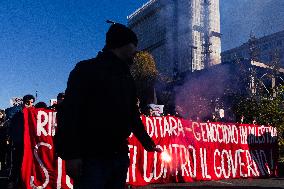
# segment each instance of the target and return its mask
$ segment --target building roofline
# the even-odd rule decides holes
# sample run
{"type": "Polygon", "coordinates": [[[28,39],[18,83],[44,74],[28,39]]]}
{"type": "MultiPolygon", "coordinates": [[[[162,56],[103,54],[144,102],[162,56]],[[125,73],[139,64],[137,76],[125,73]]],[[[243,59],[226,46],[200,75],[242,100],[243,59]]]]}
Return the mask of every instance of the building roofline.
{"type": "Polygon", "coordinates": [[[131,14],[128,16],[127,17],[128,20],[131,19],[137,15],[148,7],[156,1],[158,0],[151,0],[146,3],[141,6],[143,7],[141,7],[136,10],[131,14]]]}
{"type": "MultiPolygon", "coordinates": [[[[270,38],[278,37],[278,36],[283,34],[284,36],[284,30],[280,31],[267,35],[257,38],[256,39],[257,42],[261,42],[266,40],[270,38]]],[[[246,46],[248,45],[248,41],[244,43],[239,46],[229,49],[225,51],[221,52],[221,54],[226,53],[230,53],[231,51],[233,52],[237,50],[242,49],[242,47],[246,46]]]]}

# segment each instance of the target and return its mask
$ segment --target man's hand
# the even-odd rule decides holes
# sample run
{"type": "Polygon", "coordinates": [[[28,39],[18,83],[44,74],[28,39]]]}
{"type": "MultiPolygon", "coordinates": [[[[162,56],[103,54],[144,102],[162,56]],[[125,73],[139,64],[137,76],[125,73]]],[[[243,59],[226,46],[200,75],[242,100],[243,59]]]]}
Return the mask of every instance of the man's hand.
{"type": "Polygon", "coordinates": [[[65,164],[66,170],[67,175],[76,180],[79,178],[81,170],[82,162],[82,160],[80,159],[72,159],[70,160],[65,160],[65,164]]]}
{"type": "Polygon", "coordinates": [[[152,145],[154,146],[151,146],[147,148],[146,149],[145,147],[146,151],[151,152],[162,152],[163,151],[160,147],[159,149],[156,145],[152,145]]]}
{"type": "Polygon", "coordinates": [[[160,153],[164,151],[161,149],[156,146],[155,145],[154,150],[155,152],[159,152],[160,153]]]}

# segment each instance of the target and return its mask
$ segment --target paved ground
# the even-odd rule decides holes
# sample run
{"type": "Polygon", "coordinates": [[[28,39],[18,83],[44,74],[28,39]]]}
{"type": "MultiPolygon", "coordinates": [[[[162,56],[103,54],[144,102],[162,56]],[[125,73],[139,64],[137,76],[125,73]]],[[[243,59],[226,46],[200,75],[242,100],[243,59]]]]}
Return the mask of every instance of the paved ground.
{"type": "MultiPolygon", "coordinates": [[[[278,178],[256,179],[230,179],[215,181],[200,181],[189,183],[181,183],[161,184],[153,184],[142,187],[130,187],[128,188],[135,189],[265,189],[263,188],[270,189],[284,189],[284,163],[280,163],[282,164],[279,164],[279,176],[278,178]]],[[[7,187],[7,178],[1,177],[1,174],[0,177],[0,189],[6,189],[7,187]]]]}
{"type": "MultiPolygon", "coordinates": [[[[262,189],[266,188],[273,189],[284,189],[284,177],[280,178],[258,179],[232,179],[217,181],[201,181],[189,183],[164,184],[155,184],[149,185],[142,187],[130,187],[128,188],[137,189],[262,189]]],[[[0,178],[0,189],[5,189],[7,188],[6,183],[7,185],[6,179],[0,178]]]]}

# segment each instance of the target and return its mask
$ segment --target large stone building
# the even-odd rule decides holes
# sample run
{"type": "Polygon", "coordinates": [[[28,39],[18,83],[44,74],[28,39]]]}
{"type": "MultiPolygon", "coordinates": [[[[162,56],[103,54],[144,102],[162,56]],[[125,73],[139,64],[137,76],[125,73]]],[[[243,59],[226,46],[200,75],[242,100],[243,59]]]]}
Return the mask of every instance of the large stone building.
{"type": "Polygon", "coordinates": [[[249,41],[245,43],[238,47],[225,51],[221,53],[222,58],[222,62],[230,62],[234,61],[238,59],[252,59],[256,58],[259,61],[267,65],[273,66],[273,64],[278,63],[280,67],[284,67],[284,30],[279,32],[259,38],[255,38],[253,42],[254,48],[253,52],[254,50],[255,57],[250,57],[252,56],[251,54],[252,42],[249,41]],[[279,58],[278,62],[274,62],[278,60],[279,58]]]}
{"type": "Polygon", "coordinates": [[[159,72],[168,76],[175,76],[187,72],[192,72],[196,70],[200,70],[213,65],[218,64],[221,62],[220,16],[219,9],[219,0],[180,0],[176,1],[168,0],[150,0],[140,8],[130,15],[128,17],[128,25],[137,33],[139,40],[139,49],[148,51],[153,55],[159,72]]]}

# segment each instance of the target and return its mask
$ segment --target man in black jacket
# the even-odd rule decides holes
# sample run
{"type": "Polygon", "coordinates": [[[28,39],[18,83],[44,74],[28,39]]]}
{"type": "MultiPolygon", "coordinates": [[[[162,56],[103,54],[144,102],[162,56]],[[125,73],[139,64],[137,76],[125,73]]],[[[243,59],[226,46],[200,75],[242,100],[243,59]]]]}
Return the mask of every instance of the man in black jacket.
{"type": "Polygon", "coordinates": [[[21,168],[24,152],[24,118],[23,109],[26,108],[30,108],[34,106],[35,98],[32,94],[28,94],[23,97],[23,103],[20,108],[19,111],[15,112],[10,121],[9,128],[9,135],[11,136],[12,142],[13,151],[12,156],[12,165],[7,188],[10,189],[16,189],[20,188],[21,184],[21,168]]]}
{"type": "Polygon", "coordinates": [[[58,128],[56,136],[56,149],[57,153],[62,159],[66,160],[66,169],[68,174],[75,179],[75,186],[77,180],[81,189],[101,189],[105,188],[114,189],[124,189],[125,187],[127,173],[129,162],[128,152],[129,152],[127,140],[132,131],[147,151],[161,151],[148,135],[140,118],[140,114],[137,105],[137,97],[134,82],[129,70],[129,66],[132,62],[135,54],[138,41],[135,33],[127,27],[118,23],[113,23],[106,34],[106,43],[104,48],[95,58],[79,62],[69,75],[65,96],[62,107],[58,112],[58,128]]]}

